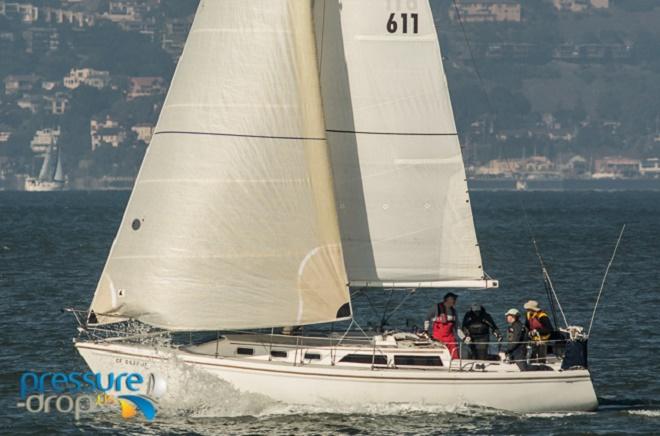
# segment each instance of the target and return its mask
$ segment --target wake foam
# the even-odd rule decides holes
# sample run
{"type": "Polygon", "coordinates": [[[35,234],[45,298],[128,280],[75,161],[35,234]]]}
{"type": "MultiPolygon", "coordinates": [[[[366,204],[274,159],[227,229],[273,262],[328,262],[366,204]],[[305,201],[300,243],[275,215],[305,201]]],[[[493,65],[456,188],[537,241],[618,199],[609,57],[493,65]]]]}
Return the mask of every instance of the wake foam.
{"type": "Polygon", "coordinates": [[[628,413],[632,415],[636,415],[650,417],[660,417],[660,410],[629,410],[628,413]]]}
{"type": "Polygon", "coordinates": [[[598,412],[541,412],[537,413],[526,413],[521,416],[528,418],[563,418],[575,416],[583,416],[594,415],[598,412]]]}
{"type": "Polygon", "coordinates": [[[320,414],[341,415],[390,416],[439,415],[464,416],[501,416],[510,415],[508,412],[465,404],[457,404],[449,406],[432,405],[420,403],[401,403],[379,404],[349,405],[329,402],[321,405],[286,405],[282,404],[271,406],[263,411],[260,416],[320,414]]]}
{"type": "Polygon", "coordinates": [[[170,358],[154,368],[166,380],[167,386],[165,394],[157,399],[159,414],[167,416],[182,416],[198,418],[252,416],[258,416],[270,407],[274,406],[277,402],[263,395],[243,392],[237,389],[231,384],[207,372],[185,363],[177,357],[174,353],[170,352],[170,358]]]}

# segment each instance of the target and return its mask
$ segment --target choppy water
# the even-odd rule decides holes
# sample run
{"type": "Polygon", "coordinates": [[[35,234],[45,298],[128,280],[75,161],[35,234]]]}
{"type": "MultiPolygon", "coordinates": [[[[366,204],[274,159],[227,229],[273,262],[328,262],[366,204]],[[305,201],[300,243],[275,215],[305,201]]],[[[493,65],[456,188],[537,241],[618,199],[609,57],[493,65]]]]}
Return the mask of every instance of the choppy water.
{"type": "MultiPolygon", "coordinates": [[[[597,413],[519,415],[472,408],[462,405],[444,409],[418,405],[343,407],[339,404],[326,408],[301,408],[274,403],[266,398],[243,394],[221,381],[210,380],[200,373],[189,373],[178,398],[171,398],[155,422],[125,421],[115,414],[101,414],[87,417],[77,423],[68,415],[30,415],[16,408],[18,377],[24,371],[71,371],[85,368],[71,344],[76,328],[70,316],[59,312],[62,307],[87,307],[127,199],[127,193],[87,193],[70,192],[49,194],[0,193],[0,381],[0,431],[10,434],[99,433],[196,434],[291,434],[295,433],[398,434],[453,433],[457,434],[536,433],[570,434],[587,433],[651,434],[660,432],[660,361],[657,357],[660,299],[660,193],[473,193],[473,204],[486,270],[502,282],[501,290],[463,293],[458,304],[464,309],[473,301],[481,302],[500,320],[504,311],[533,297],[543,301],[544,295],[537,264],[522,222],[519,200],[524,201],[570,323],[587,323],[603,272],[622,222],[628,225],[595,325],[590,348],[592,369],[601,407],[597,413]]],[[[417,323],[440,292],[421,293],[408,300],[391,322],[401,325],[417,323]]],[[[367,324],[370,314],[366,301],[358,297],[355,302],[361,313],[361,322],[367,324]]],[[[372,299],[384,304],[385,296],[372,295],[372,299]]]]}

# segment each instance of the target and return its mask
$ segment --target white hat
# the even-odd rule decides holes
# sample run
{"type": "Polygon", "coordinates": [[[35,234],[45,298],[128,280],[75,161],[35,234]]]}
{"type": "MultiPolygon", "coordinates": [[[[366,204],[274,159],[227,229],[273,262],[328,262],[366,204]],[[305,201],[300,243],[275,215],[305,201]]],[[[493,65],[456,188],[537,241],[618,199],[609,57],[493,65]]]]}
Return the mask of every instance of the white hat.
{"type": "Polygon", "coordinates": [[[505,315],[506,316],[513,315],[511,316],[519,317],[520,315],[520,313],[518,309],[512,308],[507,311],[505,315]]]}
{"type": "Polygon", "coordinates": [[[524,308],[527,310],[531,310],[536,312],[541,310],[539,304],[539,302],[535,300],[530,300],[524,304],[524,308]]]}

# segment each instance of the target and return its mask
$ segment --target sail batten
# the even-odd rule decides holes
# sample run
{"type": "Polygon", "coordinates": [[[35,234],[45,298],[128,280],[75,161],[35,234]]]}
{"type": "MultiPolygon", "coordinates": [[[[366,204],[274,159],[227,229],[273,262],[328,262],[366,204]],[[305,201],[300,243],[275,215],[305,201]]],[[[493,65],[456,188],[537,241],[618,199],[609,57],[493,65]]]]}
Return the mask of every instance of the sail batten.
{"type": "Polygon", "coordinates": [[[182,135],[219,136],[252,138],[269,139],[297,140],[304,141],[326,141],[326,137],[320,137],[284,136],[266,135],[245,133],[215,132],[171,131],[160,131],[153,134],[156,135],[177,134],[182,135]]]}
{"type": "Polygon", "coordinates": [[[338,133],[354,134],[359,135],[381,135],[388,136],[386,135],[401,136],[458,136],[458,133],[444,132],[439,132],[435,133],[431,132],[412,132],[402,131],[398,132],[386,131],[362,131],[352,130],[330,129],[326,129],[327,132],[338,133]]]}
{"type": "Polygon", "coordinates": [[[91,308],[100,324],[131,318],[172,330],[243,329],[329,322],[350,317],[350,301],[339,231],[321,101],[313,31],[311,0],[202,0],[133,191],[118,234],[101,277],[91,308]]]}

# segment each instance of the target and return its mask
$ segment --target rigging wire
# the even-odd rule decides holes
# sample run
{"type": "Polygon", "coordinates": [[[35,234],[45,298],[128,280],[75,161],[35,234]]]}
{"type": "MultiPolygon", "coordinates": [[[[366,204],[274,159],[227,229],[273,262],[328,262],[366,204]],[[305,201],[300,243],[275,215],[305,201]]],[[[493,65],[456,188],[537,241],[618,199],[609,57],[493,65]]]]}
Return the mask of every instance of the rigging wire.
{"type": "Polygon", "coordinates": [[[412,288],[409,292],[400,302],[393,310],[388,316],[385,312],[384,315],[383,319],[381,323],[383,327],[390,319],[403,305],[408,299],[410,297],[415,294],[416,290],[415,288],[412,288]]]}
{"type": "Polygon", "coordinates": [[[616,254],[624,233],[626,226],[625,223],[621,229],[615,246],[611,257],[605,271],[601,284],[592,315],[587,333],[587,336],[590,336],[596,313],[606,281],[610,268],[615,258],[616,254]]]}
{"type": "MultiPolygon", "coordinates": [[[[531,240],[535,253],[540,265],[543,278],[545,291],[550,305],[551,312],[555,327],[557,324],[557,308],[559,309],[566,327],[568,327],[568,322],[556,292],[553,285],[547,268],[539,249],[535,235],[531,226],[529,216],[526,208],[521,198],[517,198],[523,214],[523,220],[528,236],[531,240]]],[[[494,107],[477,63],[460,11],[457,0],[452,0],[457,20],[458,20],[475,73],[482,91],[485,97],[486,103],[490,114],[496,114],[494,107]]],[[[514,174],[513,168],[508,158],[504,154],[504,160],[508,168],[512,175],[514,174]]]]}

